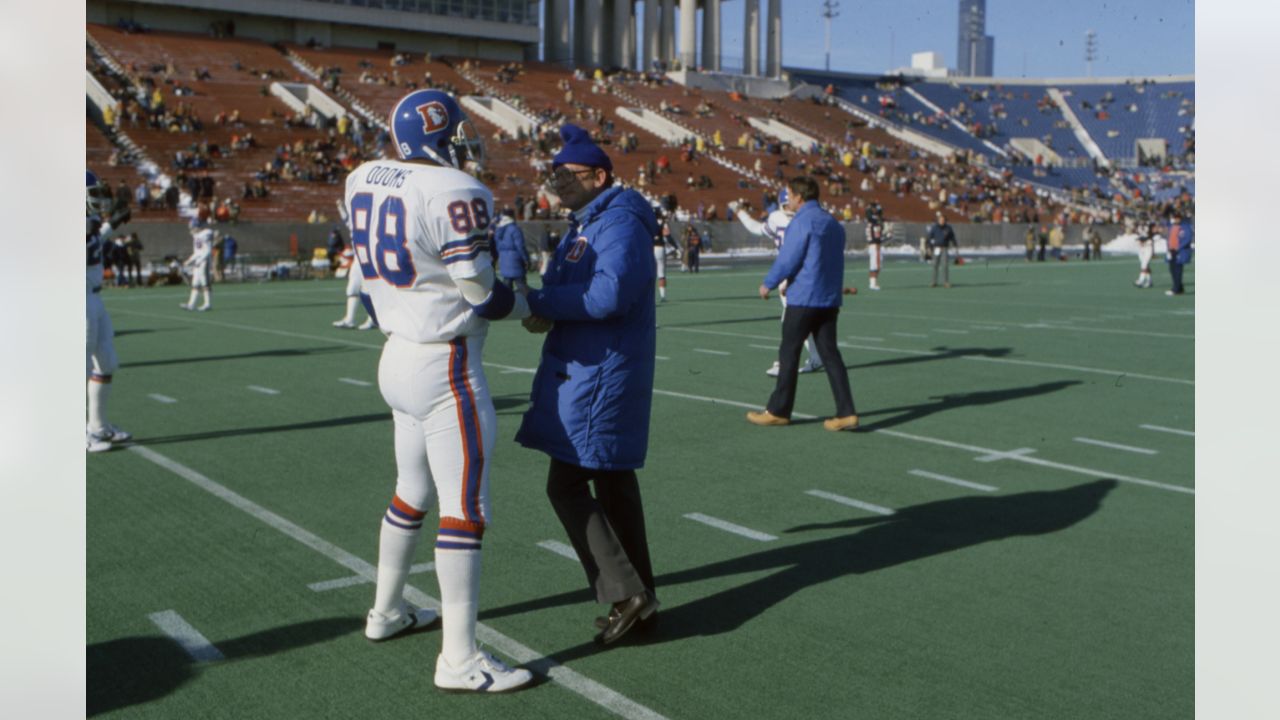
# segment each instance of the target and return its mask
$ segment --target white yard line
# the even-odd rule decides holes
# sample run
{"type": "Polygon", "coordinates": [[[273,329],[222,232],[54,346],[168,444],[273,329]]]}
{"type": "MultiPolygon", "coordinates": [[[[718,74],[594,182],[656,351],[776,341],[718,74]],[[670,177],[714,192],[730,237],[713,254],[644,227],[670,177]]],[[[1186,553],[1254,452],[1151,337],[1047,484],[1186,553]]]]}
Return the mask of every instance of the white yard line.
{"type": "Polygon", "coordinates": [[[913,333],[899,332],[890,332],[890,334],[896,336],[900,337],[913,338],[918,338],[923,339],[929,336],[926,334],[913,333]]]}
{"type": "Polygon", "coordinates": [[[699,513],[689,513],[682,516],[688,519],[728,532],[757,541],[768,541],[777,540],[775,536],[699,513]]]}
{"type": "Polygon", "coordinates": [[[720,356],[728,356],[732,354],[729,352],[710,349],[698,348],[694,348],[693,351],[694,352],[720,356]]]}
{"type": "Polygon", "coordinates": [[[252,391],[267,395],[279,395],[281,391],[270,388],[255,385],[251,385],[246,388],[252,391]]]}
{"type": "Polygon", "coordinates": [[[891,509],[821,490],[814,489],[805,491],[805,494],[838,503],[844,505],[857,508],[880,515],[892,515],[896,512],[891,509]]]}
{"type": "Polygon", "coordinates": [[[960,330],[937,328],[935,328],[930,331],[947,334],[966,335],[970,332],[965,330],[960,330]]]}
{"type": "Polygon", "coordinates": [[[848,339],[864,341],[871,342],[884,342],[884,338],[871,336],[860,336],[850,335],[845,337],[848,339]]]}
{"type": "Polygon", "coordinates": [[[664,361],[668,361],[671,359],[667,356],[655,355],[655,359],[658,360],[664,361]]]}
{"type": "MultiPolygon", "coordinates": [[[[307,588],[315,592],[321,592],[372,583],[371,579],[356,575],[308,584],[307,588]]],[[[434,561],[411,565],[409,574],[416,574],[433,571],[435,567],[434,561]]]]}
{"type": "Polygon", "coordinates": [[[1002,331],[1007,328],[997,326],[985,325],[971,325],[973,329],[989,331],[1002,331]]]}
{"type": "Polygon", "coordinates": [[[179,401],[169,396],[153,393],[148,395],[148,397],[158,402],[165,404],[173,404],[179,401]]]}
{"type": "MultiPolygon", "coordinates": [[[[375,566],[253,502],[192,469],[148,448],[133,445],[128,450],[171,472],[330,559],[355,573],[372,581],[377,577],[375,566]]],[[[521,664],[533,664],[554,682],[611,712],[630,720],[665,720],[664,716],[561,664],[482,623],[477,623],[477,640],[498,650],[521,664]]],[[[422,607],[439,608],[440,601],[411,586],[405,586],[405,598],[422,607]]]]}
{"type": "Polygon", "coordinates": [[[749,344],[748,347],[772,351],[776,351],[779,347],[777,345],[773,345],[749,344]]]}
{"type": "Polygon", "coordinates": [[[1174,434],[1191,437],[1195,437],[1195,433],[1192,431],[1183,430],[1154,425],[1143,424],[1138,427],[1143,429],[1174,434]]]}
{"type": "Polygon", "coordinates": [[[908,470],[908,474],[916,476],[939,481],[967,488],[985,492],[992,492],[997,490],[998,488],[991,486],[961,479],[945,475],[918,469],[908,470]]]}
{"type": "Polygon", "coordinates": [[[180,645],[185,652],[196,662],[209,662],[223,660],[224,656],[204,635],[191,625],[174,610],[167,610],[147,615],[151,622],[159,629],[180,645]]]}
{"type": "Polygon", "coordinates": [[[545,540],[537,543],[538,546],[551,552],[576,562],[579,561],[579,557],[573,547],[564,543],[553,540],[545,540]]]}
{"type": "Polygon", "coordinates": [[[1137,447],[1084,437],[1074,437],[1073,440],[1080,443],[1135,453],[1149,455],[1155,455],[1159,452],[1153,449],[1137,447]]]}
{"type": "Polygon", "coordinates": [[[343,377],[338,379],[339,382],[361,387],[368,387],[373,386],[371,382],[350,378],[343,377]]]}

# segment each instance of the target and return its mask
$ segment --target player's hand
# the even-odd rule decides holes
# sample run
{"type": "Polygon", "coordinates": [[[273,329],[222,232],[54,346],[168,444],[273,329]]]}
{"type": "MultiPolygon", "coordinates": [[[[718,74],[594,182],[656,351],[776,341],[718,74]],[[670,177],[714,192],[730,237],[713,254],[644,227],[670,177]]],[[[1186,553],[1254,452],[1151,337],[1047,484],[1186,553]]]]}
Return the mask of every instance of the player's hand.
{"type": "Polygon", "coordinates": [[[536,334],[542,334],[547,332],[553,327],[553,321],[535,315],[531,315],[522,320],[522,325],[528,332],[536,334]]]}
{"type": "Polygon", "coordinates": [[[758,291],[761,299],[767,300],[770,295],[770,289],[766,285],[762,284],[758,291]]]}

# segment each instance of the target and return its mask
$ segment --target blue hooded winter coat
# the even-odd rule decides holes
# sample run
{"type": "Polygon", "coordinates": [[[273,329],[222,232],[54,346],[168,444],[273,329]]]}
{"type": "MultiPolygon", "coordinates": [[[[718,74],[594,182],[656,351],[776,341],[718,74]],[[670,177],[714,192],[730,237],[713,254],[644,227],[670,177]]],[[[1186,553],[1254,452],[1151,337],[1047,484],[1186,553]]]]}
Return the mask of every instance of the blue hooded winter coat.
{"type": "Polygon", "coordinates": [[[518,224],[512,219],[504,215],[496,224],[494,240],[498,256],[498,268],[500,277],[507,279],[524,279],[529,260],[525,244],[525,238],[518,224]]]}
{"type": "Polygon", "coordinates": [[[635,191],[610,187],[579,212],[557,249],[540,288],[527,295],[532,314],[555,321],[546,338],[532,390],[530,407],[515,438],[521,444],[568,463],[591,469],[622,470],[642,468],[647,449],[656,349],[654,288],[656,271],[652,253],[652,238],[659,232],[655,215],[646,200],[635,191]]]}

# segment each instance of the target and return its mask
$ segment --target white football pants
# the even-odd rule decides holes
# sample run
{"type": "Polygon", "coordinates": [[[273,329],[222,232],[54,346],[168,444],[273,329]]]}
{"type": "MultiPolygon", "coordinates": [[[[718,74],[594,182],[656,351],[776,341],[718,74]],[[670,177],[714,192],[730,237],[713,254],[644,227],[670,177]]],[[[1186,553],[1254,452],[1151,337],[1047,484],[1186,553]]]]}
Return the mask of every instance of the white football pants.
{"type": "Polygon", "coordinates": [[[447,343],[413,343],[390,334],[382,352],[378,375],[381,394],[393,412],[395,453],[398,475],[395,495],[416,509],[427,509],[434,493],[438,497],[439,515],[488,525],[490,515],[488,459],[495,444],[496,414],[481,363],[484,338],[458,338],[447,343]]]}

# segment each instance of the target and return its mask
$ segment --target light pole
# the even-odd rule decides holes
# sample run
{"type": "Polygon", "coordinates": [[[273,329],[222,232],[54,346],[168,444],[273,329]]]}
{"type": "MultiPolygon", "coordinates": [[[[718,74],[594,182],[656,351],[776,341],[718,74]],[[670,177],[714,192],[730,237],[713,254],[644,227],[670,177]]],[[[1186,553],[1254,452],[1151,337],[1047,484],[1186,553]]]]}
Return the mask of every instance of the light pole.
{"type": "Polygon", "coordinates": [[[838,10],[839,2],[832,0],[824,0],[822,7],[823,11],[821,16],[825,19],[825,46],[826,62],[825,67],[826,71],[830,71],[831,26],[831,21],[839,15],[838,10]]]}
{"type": "Polygon", "coordinates": [[[1098,47],[1097,34],[1095,30],[1091,29],[1085,33],[1085,59],[1087,67],[1087,77],[1093,77],[1093,61],[1097,59],[1098,55],[1098,47]]]}

